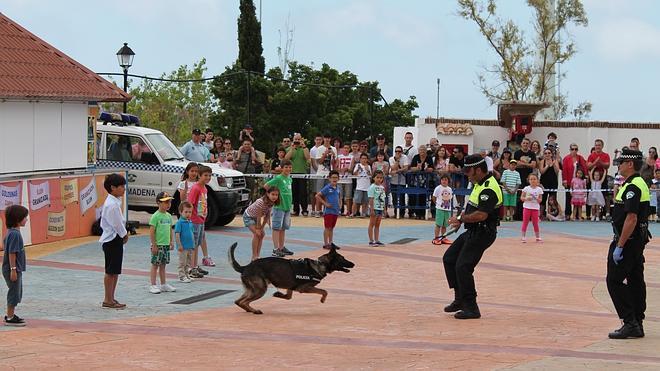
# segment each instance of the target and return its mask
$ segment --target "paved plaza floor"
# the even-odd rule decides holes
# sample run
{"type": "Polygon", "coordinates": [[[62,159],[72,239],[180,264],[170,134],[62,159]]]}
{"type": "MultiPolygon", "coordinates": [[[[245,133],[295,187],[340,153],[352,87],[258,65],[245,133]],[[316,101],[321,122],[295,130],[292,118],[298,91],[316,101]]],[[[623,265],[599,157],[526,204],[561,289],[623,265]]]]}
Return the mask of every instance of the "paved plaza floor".
{"type": "MultiPolygon", "coordinates": [[[[177,282],[175,263],[168,266],[169,278],[178,291],[156,295],[148,293],[148,232],[144,229],[125,246],[124,271],[119,282],[117,298],[129,306],[124,311],[102,309],[103,254],[94,237],[47,245],[28,247],[28,270],[24,277],[24,301],[16,312],[28,320],[28,326],[21,328],[0,327],[0,369],[139,369],[432,369],[618,369],[660,370],[660,243],[654,240],[646,247],[646,276],[648,291],[648,307],[644,339],[619,341],[607,339],[607,333],[620,326],[605,287],[606,254],[611,231],[610,224],[589,222],[541,223],[544,243],[519,243],[519,223],[502,223],[496,243],[487,250],[475,273],[482,319],[461,321],[441,310],[453,297],[445,281],[441,258],[446,246],[432,246],[433,223],[407,220],[384,220],[381,231],[384,247],[367,247],[366,219],[340,219],[335,240],[356,267],[350,273],[334,272],[318,286],[329,291],[326,303],[319,303],[319,295],[295,293],[290,302],[271,297],[273,290],[252,305],[264,311],[263,315],[247,314],[232,303],[242,292],[239,275],[228,265],[227,250],[234,241],[238,242],[237,259],[244,265],[249,261],[251,236],[237,219],[229,226],[208,232],[209,249],[217,264],[208,277],[189,284],[177,282]],[[177,304],[173,302],[213,292],[219,295],[189,304],[177,304]]],[[[293,257],[317,257],[325,252],[320,248],[322,219],[293,218],[293,227],[287,236],[287,247],[297,253],[293,257]]],[[[273,245],[267,239],[261,256],[269,255],[273,245]]],[[[660,224],[651,226],[652,235],[660,236],[660,224]]],[[[7,287],[0,285],[0,296],[4,302],[7,287]]]]}

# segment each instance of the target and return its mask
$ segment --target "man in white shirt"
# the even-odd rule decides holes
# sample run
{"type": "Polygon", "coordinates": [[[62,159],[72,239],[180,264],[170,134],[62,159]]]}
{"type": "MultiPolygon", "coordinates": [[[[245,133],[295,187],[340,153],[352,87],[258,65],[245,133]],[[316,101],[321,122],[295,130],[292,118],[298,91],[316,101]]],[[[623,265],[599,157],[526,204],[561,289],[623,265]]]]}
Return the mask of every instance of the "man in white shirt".
{"type": "MultiPolygon", "coordinates": [[[[318,148],[322,146],[323,140],[323,136],[317,135],[314,140],[314,146],[310,150],[310,168],[309,173],[314,176],[318,170],[317,156],[318,152],[318,148]]],[[[314,195],[319,192],[324,185],[324,179],[311,179],[312,189],[311,195],[314,195]]],[[[316,216],[317,204],[315,197],[312,197],[311,202],[312,208],[311,215],[316,216]]]]}
{"type": "Polygon", "coordinates": [[[107,197],[102,208],[101,215],[100,226],[103,231],[99,241],[102,245],[105,259],[104,296],[103,308],[118,309],[123,309],[127,306],[118,302],[115,298],[115,294],[118,278],[121,273],[123,257],[123,246],[128,240],[128,235],[125,225],[125,220],[122,213],[122,202],[120,198],[125,194],[126,179],[121,175],[113,173],[107,176],[104,181],[104,187],[108,193],[107,197]]]}
{"type": "Polygon", "coordinates": [[[413,136],[412,132],[406,132],[404,136],[404,139],[405,143],[403,147],[403,155],[404,155],[409,159],[407,160],[412,160],[413,157],[418,154],[418,152],[417,145],[416,147],[413,143],[413,136]]]}
{"type": "MultiPolygon", "coordinates": [[[[336,168],[337,150],[331,143],[332,138],[330,134],[326,133],[323,137],[323,144],[316,149],[316,156],[312,157],[317,166],[316,176],[322,176],[323,178],[316,179],[317,183],[317,187],[321,187],[314,193],[320,192],[321,188],[324,186],[330,171],[336,168]]],[[[322,205],[319,201],[315,201],[316,205],[316,212],[312,213],[317,217],[321,217],[322,205]]]]}

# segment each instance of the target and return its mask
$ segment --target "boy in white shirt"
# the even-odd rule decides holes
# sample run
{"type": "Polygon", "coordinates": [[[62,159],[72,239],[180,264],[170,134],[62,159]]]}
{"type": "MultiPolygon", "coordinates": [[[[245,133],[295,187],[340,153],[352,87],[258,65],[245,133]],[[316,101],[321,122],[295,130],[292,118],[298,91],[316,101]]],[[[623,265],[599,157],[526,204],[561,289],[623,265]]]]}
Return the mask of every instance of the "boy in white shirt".
{"type": "Polygon", "coordinates": [[[127,243],[128,239],[128,235],[125,225],[125,220],[122,213],[122,202],[120,198],[125,194],[126,180],[121,174],[114,174],[107,175],[104,181],[104,187],[108,193],[107,197],[102,208],[100,226],[104,232],[98,241],[102,244],[105,260],[104,290],[105,294],[102,308],[119,309],[124,309],[126,305],[118,302],[115,298],[115,293],[118,281],[118,277],[121,273],[123,256],[123,245],[127,243]]]}
{"type": "Polygon", "coordinates": [[[356,216],[360,206],[362,206],[362,210],[359,217],[365,217],[367,213],[369,199],[367,193],[371,183],[372,168],[369,164],[369,158],[367,153],[361,153],[360,158],[360,162],[356,164],[356,165],[352,174],[358,176],[356,183],[356,189],[354,193],[353,205],[351,217],[356,216]]]}

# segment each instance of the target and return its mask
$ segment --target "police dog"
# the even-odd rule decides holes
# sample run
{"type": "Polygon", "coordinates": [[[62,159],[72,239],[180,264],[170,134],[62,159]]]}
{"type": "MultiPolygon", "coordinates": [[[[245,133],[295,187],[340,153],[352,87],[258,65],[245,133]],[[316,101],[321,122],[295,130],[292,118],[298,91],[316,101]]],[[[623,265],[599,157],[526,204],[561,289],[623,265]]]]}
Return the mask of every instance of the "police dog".
{"type": "Polygon", "coordinates": [[[354,268],[354,263],[346,259],[333,248],[327,253],[321,256],[316,260],[307,258],[303,259],[292,260],[276,257],[260,258],[245,266],[241,266],[233,256],[238,243],[234,243],[229,249],[229,259],[234,269],[241,274],[241,278],[245,291],[241,297],[235,301],[236,305],[248,312],[262,315],[262,311],[251,307],[250,303],[259,299],[266,293],[268,284],[272,284],[277,288],[286,289],[286,295],[279,291],[275,292],[273,296],[287,300],[291,299],[293,290],[302,293],[315,293],[321,295],[321,303],[325,302],[328,291],[315,287],[326,275],[335,271],[349,272],[349,268],[354,268]]]}

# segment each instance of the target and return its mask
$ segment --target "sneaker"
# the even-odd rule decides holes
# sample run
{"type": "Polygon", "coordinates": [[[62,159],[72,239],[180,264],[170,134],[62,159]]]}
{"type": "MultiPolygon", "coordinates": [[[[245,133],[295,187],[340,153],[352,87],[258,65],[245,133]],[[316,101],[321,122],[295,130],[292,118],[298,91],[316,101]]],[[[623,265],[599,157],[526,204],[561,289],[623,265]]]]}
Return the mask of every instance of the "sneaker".
{"type": "Polygon", "coordinates": [[[194,269],[191,269],[188,275],[189,277],[196,278],[202,278],[205,276],[199,272],[196,268],[192,268],[194,269]]]}
{"type": "Polygon", "coordinates": [[[525,237],[524,236],[521,240],[521,243],[526,243],[527,242],[525,237]]]}
{"type": "Polygon", "coordinates": [[[306,211],[303,211],[302,214],[302,216],[306,217],[310,214],[306,211]]]}
{"type": "Polygon", "coordinates": [[[153,294],[160,294],[161,292],[161,290],[159,286],[157,285],[151,285],[149,289],[149,292],[153,294]]]}
{"type": "Polygon", "coordinates": [[[199,266],[198,266],[194,269],[197,269],[198,273],[202,274],[203,275],[207,275],[210,273],[204,269],[203,269],[199,266]]]}
{"type": "Polygon", "coordinates": [[[315,217],[317,218],[321,218],[322,214],[321,212],[316,212],[315,217]]]}
{"type": "Polygon", "coordinates": [[[542,238],[538,237],[536,238],[536,242],[541,243],[543,242],[542,238]]]}
{"type": "Polygon", "coordinates": [[[190,283],[192,282],[190,278],[188,277],[181,277],[180,279],[179,277],[179,282],[184,283],[190,283]]]}
{"type": "Polygon", "coordinates": [[[283,247],[282,250],[281,250],[284,255],[292,255],[295,253],[289,250],[285,247],[283,247]]]}
{"type": "Polygon", "coordinates": [[[332,247],[337,250],[338,250],[341,248],[333,243],[331,243],[331,247],[332,247]]]}
{"type": "Polygon", "coordinates": [[[211,267],[215,267],[216,265],[211,257],[206,257],[202,259],[202,265],[211,267]]]}
{"type": "Polygon", "coordinates": [[[377,246],[374,241],[369,241],[369,246],[377,246]]]}
{"type": "Polygon", "coordinates": [[[323,247],[321,248],[328,250],[332,249],[331,248],[331,246],[329,245],[323,245],[323,247]]]}
{"type": "Polygon", "coordinates": [[[296,212],[292,212],[291,215],[291,217],[298,217],[300,214],[296,212]]]}
{"type": "Polygon", "coordinates": [[[4,322],[6,326],[22,327],[26,325],[25,321],[21,318],[16,315],[15,315],[11,318],[6,317],[8,316],[4,316],[4,322]]]}
{"type": "Polygon", "coordinates": [[[385,246],[385,244],[379,241],[375,241],[374,244],[376,246],[385,246]]]}
{"type": "Polygon", "coordinates": [[[277,249],[273,249],[272,254],[273,257],[284,257],[285,255],[283,251],[277,249]]]}
{"type": "Polygon", "coordinates": [[[160,287],[161,292],[176,292],[176,288],[166,283],[167,284],[162,284],[160,287]]]}

